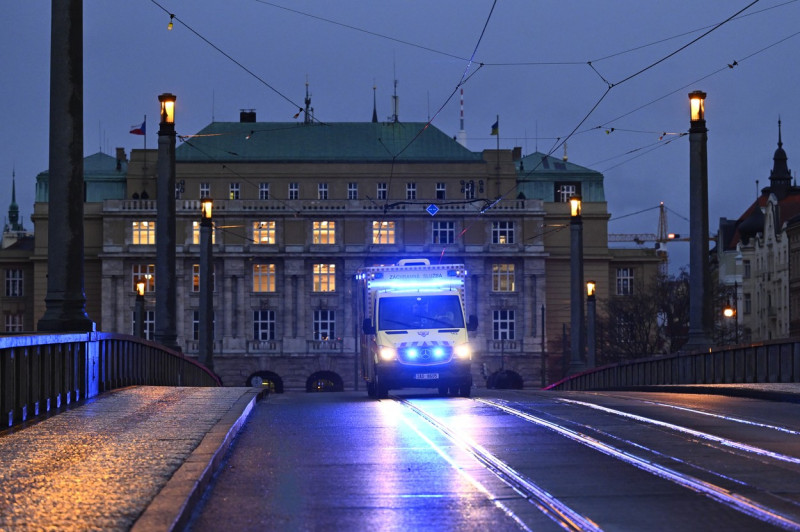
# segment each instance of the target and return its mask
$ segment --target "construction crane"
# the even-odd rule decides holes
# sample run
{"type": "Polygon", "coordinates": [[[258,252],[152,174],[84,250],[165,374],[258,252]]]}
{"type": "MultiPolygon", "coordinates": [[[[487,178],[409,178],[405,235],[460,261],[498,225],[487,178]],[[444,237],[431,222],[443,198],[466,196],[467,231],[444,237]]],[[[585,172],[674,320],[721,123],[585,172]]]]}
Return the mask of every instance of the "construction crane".
{"type": "Polygon", "coordinates": [[[666,272],[668,264],[668,259],[666,243],[672,241],[688,241],[688,238],[681,238],[679,234],[671,233],[668,232],[667,213],[664,203],[660,201],[659,210],[658,233],[640,233],[632,234],[608,233],[608,242],[632,242],[641,245],[648,242],[656,242],[656,254],[662,259],[662,271],[666,272]]]}

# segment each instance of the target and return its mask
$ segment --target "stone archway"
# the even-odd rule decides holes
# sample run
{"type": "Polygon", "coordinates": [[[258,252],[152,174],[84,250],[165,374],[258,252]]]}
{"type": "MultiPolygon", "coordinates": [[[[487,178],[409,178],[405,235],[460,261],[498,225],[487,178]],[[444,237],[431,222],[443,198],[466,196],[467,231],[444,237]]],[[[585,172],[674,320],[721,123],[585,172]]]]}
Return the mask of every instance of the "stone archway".
{"type": "Polygon", "coordinates": [[[497,389],[523,389],[523,380],[520,374],[512,370],[500,370],[490,375],[487,380],[487,387],[497,389]]]}
{"type": "Polygon", "coordinates": [[[306,392],[340,392],[344,391],[343,379],[337,373],[330,371],[319,371],[312,374],[308,379],[306,383],[306,392]]]}
{"type": "Polygon", "coordinates": [[[261,386],[268,387],[270,393],[284,393],[284,387],[282,377],[271,371],[260,371],[252,374],[248,377],[245,383],[245,386],[261,386]],[[258,378],[262,382],[259,384],[258,378]]]}

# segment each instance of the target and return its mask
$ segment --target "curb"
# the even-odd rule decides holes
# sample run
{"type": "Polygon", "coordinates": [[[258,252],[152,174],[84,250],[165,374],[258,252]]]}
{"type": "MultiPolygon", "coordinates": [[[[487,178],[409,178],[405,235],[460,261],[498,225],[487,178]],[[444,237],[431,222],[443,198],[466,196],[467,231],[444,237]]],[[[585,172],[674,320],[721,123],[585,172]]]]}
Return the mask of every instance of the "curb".
{"type": "Polygon", "coordinates": [[[264,398],[269,393],[265,390],[253,390],[243,394],[229,410],[204,437],[200,443],[148,505],[129,530],[137,532],[166,531],[181,530],[186,526],[194,510],[221,464],[227,452],[231,447],[235,438],[247,419],[256,403],[264,398]]]}
{"type": "Polygon", "coordinates": [[[800,403],[800,391],[796,392],[777,389],[772,390],[755,386],[697,385],[652,385],[646,386],[624,387],[609,389],[619,391],[654,392],[719,395],[743,398],[748,398],[779,402],[800,403]]]}

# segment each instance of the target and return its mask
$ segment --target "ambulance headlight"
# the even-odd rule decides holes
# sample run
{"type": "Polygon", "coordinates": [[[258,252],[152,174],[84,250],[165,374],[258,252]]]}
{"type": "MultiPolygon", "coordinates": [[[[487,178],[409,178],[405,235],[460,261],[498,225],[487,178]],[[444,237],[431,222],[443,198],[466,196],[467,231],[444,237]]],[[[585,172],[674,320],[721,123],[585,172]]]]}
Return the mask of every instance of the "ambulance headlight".
{"type": "Polygon", "coordinates": [[[471,359],[471,350],[469,344],[462,344],[458,346],[457,345],[454,351],[457,358],[462,359],[471,359]]]}
{"type": "Polygon", "coordinates": [[[379,351],[380,359],[386,361],[394,360],[396,357],[396,352],[395,348],[382,346],[379,351]]]}

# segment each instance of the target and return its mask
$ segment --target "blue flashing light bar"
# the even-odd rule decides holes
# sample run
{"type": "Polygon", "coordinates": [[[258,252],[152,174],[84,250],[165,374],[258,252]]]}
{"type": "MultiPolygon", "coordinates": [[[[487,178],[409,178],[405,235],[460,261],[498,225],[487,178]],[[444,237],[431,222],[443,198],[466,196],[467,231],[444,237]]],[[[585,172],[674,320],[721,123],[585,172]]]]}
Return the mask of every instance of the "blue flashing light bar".
{"type": "Polygon", "coordinates": [[[369,281],[370,288],[379,289],[383,289],[400,292],[405,291],[433,290],[442,289],[456,289],[460,287],[463,281],[457,278],[449,277],[445,278],[436,278],[422,279],[416,278],[380,280],[376,279],[369,281]]]}

